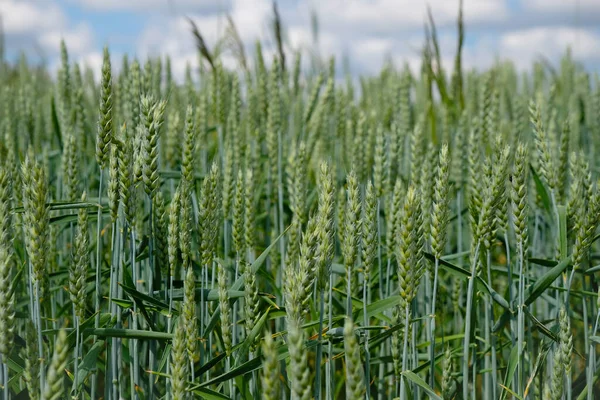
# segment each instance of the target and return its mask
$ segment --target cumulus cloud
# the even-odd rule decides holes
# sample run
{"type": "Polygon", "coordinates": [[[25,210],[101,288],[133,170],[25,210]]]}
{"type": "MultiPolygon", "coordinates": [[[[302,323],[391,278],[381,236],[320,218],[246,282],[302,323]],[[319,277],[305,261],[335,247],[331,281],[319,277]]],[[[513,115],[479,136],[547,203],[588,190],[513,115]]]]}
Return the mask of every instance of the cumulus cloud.
{"type": "MultiPolygon", "coordinates": [[[[567,47],[572,47],[574,56],[585,62],[600,62],[600,58],[597,54],[600,32],[597,27],[600,20],[600,0],[464,0],[464,17],[467,33],[467,41],[463,50],[463,63],[466,68],[487,68],[499,59],[511,59],[521,68],[529,68],[534,59],[544,57],[556,63],[567,47]]],[[[320,17],[321,45],[322,52],[338,56],[342,50],[347,51],[357,73],[376,73],[388,56],[398,64],[406,62],[415,70],[420,63],[420,50],[424,40],[423,27],[427,18],[427,3],[430,7],[438,30],[443,63],[446,68],[452,67],[457,37],[455,28],[459,1],[439,0],[417,2],[410,0],[352,0],[322,0],[314,4],[314,9],[320,17]]],[[[287,14],[290,20],[293,42],[307,41],[311,38],[307,15],[311,8],[304,3],[287,14]]]]}
{"type": "MultiPolygon", "coordinates": [[[[60,39],[65,38],[73,59],[100,67],[101,49],[97,43],[107,43],[107,38],[95,39],[96,33],[85,23],[67,18],[66,7],[75,7],[110,20],[111,13],[133,13],[143,18],[144,26],[133,41],[128,38],[124,48],[140,58],[169,54],[174,74],[181,80],[188,63],[196,68],[198,57],[187,16],[195,21],[210,48],[214,49],[227,27],[226,15],[231,15],[250,59],[257,39],[262,41],[265,55],[269,58],[275,51],[272,29],[272,0],[0,0],[0,12],[3,16],[4,28],[14,49],[35,45],[42,48],[51,57],[57,58],[60,39]]],[[[451,68],[456,48],[456,22],[459,0],[313,0],[309,1],[277,0],[284,27],[285,51],[302,50],[305,60],[317,55],[323,60],[334,54],[339,61],[344,57],[349,60],[352,74],[375,74],[388,58],[398,65],[406,63],[418,70],[424,37],[423,28],[427,20],[427,6],[431,9],[436,23],[445,67],[451,68]],[[319,43],[315,45],[311,28],[311,16],[314,11],[319,18],[319,43]]],[[[600,44],[600,0],[463,0],[467,40],[464,48],[463,63],[466,68],[487,68],[498,59],[513,59],[519,68],[529,68],[532,60],[542,56],[555,63],[569,45],[576,57],[590,65],[600,65],[600,57],[595,50],[600,44]]],[[[233,67],[237,65],[234,55],[226,49],[221,58],[226,66],[233,67]]],[[[118,37],[120,28],[116,25],[110,34],[111,38],[118,37]]]]}
{"type": "Polygon", "coordinates": [[[83,58],[88,52],[93,51],[94,43],[94,32],[87,23],[69,21],[63,9],[55,2],[28,0],[1,0],[0,5],[0,15],[2,19],[7,49],[9,53],[23,51],[36,54],[49,59],[51,69],[55,69],[60,48],[60,40],[64,39],[68,47],[70,54],[77,58],[83,58]]]}
{"type": "Polygon", "coordinates": [[[584,12],[600,12],[600,3],[596,0],[529,0],[522,4],[527,8],[534,9],[542,12],[555,11],[584,12]]]}
{"type": "MultiPolygon", "coordinates": [[[[177,16],[169,18],[167,22],[162,24],[161,29],[157,29],[155,24],[149,23],[146,29],[141,33],[137,46],[137,54],[143,58],[150,56],[163,55],[168,54],[171,59],[173,73],[178,78],[182,78],[187,64],[197,67],[198,55],[187,17],[177,16]]],[[[267,0],[248,1],[242,0],[233,0],[229,14],[233,19],[239,35],[243,39],[248,50],[257,39],[266,39],[265,28],[271,12],[271,3],[267,0]]],[[[226,15],[221,14],[189,14],[190,18],[195,22],[210,49],[214,49],[223,34],[227,24],[226,15]]],[[[230,53],[224,53],[222,60],[227,67],[234,67],[237,63],[230,53]]]]}
{"type": "MultiPolygon", "coordinates": [[[[346,55],[350,62],[351,72],[355,74],[375,74],[387,58],[399,65],[407,63],[415,70],[419,68],[420,54],[424,39],[423,28],[427,18],[427,5],[431,9],[437,28],[442,51],[442,60],[446,68],[451,68],[456,48],[456,22],[459,1],[435,0],[424,2],[409,0],[322,0],[312,2],[282,1],[278,3],[284,24],[287,51],[300,49],[308,56],[320,55],[324,59],[332,55],[339,60],[346,55]],[[311,26],[311,15],[314,11],[319,19],[319,43],[315,47],[311,26]]],[[[575,56],[585,61],[596,58],[594,50],[598,45],[598,31],[589,26],[573,27],[574,20],[568,16],[572,1],[561,0],[521,0],[517,2],[505,0],[464,0],[464,15],[468,40],[463,50],[464,67],[469,68],[486,68],[499,59],[513,59],[519,68],[528,68],[533,60],[542,56],[555,63],[568,46],[572,47],[575,56]]],[[[184,18],[174,16],[165,25],[165,29],[157,30],[153,23],[149,23],[138,44],[138,53],[147,55],[151,52],[171,55],[175,71],[182,74],[187,62],[196,63],[197,57],[188,23],[184,18]]],[[[233,18],[247,48],[250,52],[256,39],[262,39],[266,52],[273,52],[273,39],[269,24],[271,20],[271,2],[267,0],[252,1],[230,0],[227,11],[233,18]]],[[[213,46],[222,35],[226,24],[225,13],[194,13],[192,15],[209,45],[213,46]]],[[[593,0],[580,0],[580,11],[588,12],[587,21],[594,21],[593,12],[600,9],[600,2],[593,0]]],[[[225,64],[236,65],[231,56],[224,56],[225,64]]],[[[181,8],[186,5],[187,1],[179,1],[181,8]]]]}
{"type": "Polygon", "coordinates": [[[5,0],[0,3],[0,13],[3,19],[3,26],[4,30],[7,35],[20,35],[39,32],[55,28],[53,27],[65,25],[65,18],[61,10],[56,4],[48,3],[37,3],[26,1],[5,0]]]}
{"type": "MultiPolygon", "coordinates": [[[[74,62],[78,63],[81,65],[88,67],[93,71],[95,80],[98,81],[100,80],[100,73],[103,61],[103,52],[98,50],[99,51],[91,51],[76,57],[75,56],[74,62]]],[[[113,63],[113,70],[120,71],[120,63],[113,63]]],[[[112,57],[116,60],[121,55],[112,53],[112,57]]]]}
{"type": "MultiPolygon", "coordinates": [[[[320,15],[323,29],[340,30],[355,34],[366,31],[371,34],[385,34],[402,32],[422,28],[427,16],[427,6],[431,9],[437,24],[441,27],[455,24],[458,11],[458,1],[440,0],[431,0],[427,2],[408,0],[355,0],[351,1],[339,0],[323,0],[314,5],[315,10],[320,15]]],[[[496,22],[505,20],[509,14],[506,0],[464,0],[464,15],[466,20],[473,24],[496,22]]]]}
{"type": "Polygon", "coordinates": [[[80,23],[68,29],[51,29],[39,37],[39,43],[47,49],[53,49],[54,52],[59,49],[61,40],[64,40],[67,45],[69,52],[73,54],[83,54],[90,50],[90,46],[92,45],[94,35],[90,26],[84,23],[80,23]]]}
{"type": "MultiPolygon", "coordinates": [[[[353,73],[365,74],[376,73],[388,58],[398,65],[407,63],[415,70],[419,68],[421,51],[424,39],[423,28],[427,20],[427,3],[408,0],[381,0],[371,1],[361,0],[348,2],[340,0],[324,0],[314,4],[314,10],[319,17],[320,24],[319,41],[319,50],[324,55],[348,55],[353,73]]],[[[455,29],[458,13],[458,2],[443,0],[433,0],[428,2],[438,29],[440,43],[443,53],[441,59],[453,61],[456,44],[456,34],[455,29]]],[[[464,0],[464,17],[468,26],[500,24],[510,16],[506,0],[464,0]]],[[[310,17],[311,7],[305,3],[286,13],[290,43],[294,46],[311,47],[310,17]]]]}
{"type": "Polygon", "coordinates": [[[214,12],[227,10],[230,6],[230,0],[71,0],[72,3],[92,10],[101,11],[131,11],[147,13],[160,13],[165,11],[176,12],[214,12]]]}
{"type": "Polygon", "coordinates": [[[546,58],[554,62],[561,56],[568,47],[570,47],[575,57],[582,60],[600,60],[600,55],[596,52],[600,45],[600,35],[590,30],[580,29],[565,26],[563,27],[540,27],[517,31],[507,33],[501,37],[499,44],[499,51],[503,54],[510,55],[511,59],[521,68],[528,68],[533,60],[541,56],[546,58]]]}

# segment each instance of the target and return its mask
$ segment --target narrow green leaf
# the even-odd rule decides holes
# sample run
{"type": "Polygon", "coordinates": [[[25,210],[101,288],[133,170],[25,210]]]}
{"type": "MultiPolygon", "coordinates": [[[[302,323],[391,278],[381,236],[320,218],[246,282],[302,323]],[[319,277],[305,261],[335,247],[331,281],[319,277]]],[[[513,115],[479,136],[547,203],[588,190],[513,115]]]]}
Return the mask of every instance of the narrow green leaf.
{"type": "Polygon", "coordinates": [[[532,286],[528,288],[525,294],[525,305],[529,305],[533,303],[555,280],[571,263],[571,257],[569,256],[561,261],[554,267],[535,282],[532,286]]]}
{"type": "Polygon", "coordinates": [[[528,377],[528,382],[525,390],[524,397],[527,398],[528,391],[531,384],[536,379],[537,375],[545,361],[546,358],[552,346],[553,342],[545,341],[542,344],[542,350],[538,354],[533,370],[529,378],[528,377]]]}
{"type": "MultiPolygon", "coordinates": [[[[195,297],[199,302],[201,298],[205,301],[218,301],[218,289],[209,289],[195,288],[195,297]]],[[[229,299],[240,298],[244,296],[246,292],[239,290],[228,290],[227,293],[229,299]]],[[[184,297],[184,292],[182,288],[178,288],[173,290],[172,299],[176,301],[181,301],[184,297]]],[[[156,291],[152,294],[157,298],[165,298],[165,290],[162,291],[156,291]]]]}
{"type": "MultiPolygon", "coordinates": [[[[455,265],[446,260],[442,258],[439,261],[439,265],[445,267],[445,269],[457,276],[465,279],[470,277],[471,275],[470,271],[455,265]]],[[[435,257],[432,253],[424,252],[424,257],[433,262],[435,262],[435,257]]]]}
{"type": "Polygon", "coordinates": [[[503,387],[505,390],[501,392],[500,400],[505,400],[508,392],[507,390],[510,388],[513,378],[518,365],[519,357],[519,351],[518,346],[513,346],[510,353],[503,387]]]}
{"type": "Polygon", "coordinates": [[[487,284],[484,280],[479,277],[478,278],[478,283],[485,287],[485,288],[490,295],[493,301],[495,302],[507,311],[512,312],[512,311],[507,300],[498,293],[487,284]]]}
{"type": "Polygon", "coordinates": [[[549,267],[553,267],[557,265],[559,263],[558,262],[554,260],[550,260],[535,258],[529,258],[528,261],[533,264],[549,267]]]}
{"type": "Polygon", "coordinates": [[[557,335],[549,329],[530,312],[526,306],[524,309],[525,314],[533,323],[540,332],[555,342],[559,343],[559,339],[557,335]]]}
{"type": "Polygon", "coordinates": [[[522,397],[517,394],[508,387],[502,384],[500,384],[500,388],[501,387],[504,389],[503,393],[504,397],[503,397],[504,399],[506,395],[504,394],[508,393],[518,400],[522,400],[522,397]]]}
{"type": "Polygon", "coordinates": [[[434,390],[421,378],[412,371],[403,371],[402,375],[420,387],[429,395],[430,399],[437,400],[444,400],[440,396],[436,394],[434,390]]]}
{"type": "MultiPolygon", "coordinates": [[[[494,302],[495,302],[507,311],[512,312],[510,307],[507,301],[498,293],[492,288],[478,275],[475,282],[478,287],[485,290],[490,296],[494,302]]],[[[470,278],[471,274],[469,271],[453,264],[443,259],[439,259],[439,265],[443,267],[455,275],[464,279],[470,278]]],[[[435,257],[430,253],[424,252],[425,258],[426,258],[433,262],[435,261],[435,257]]]]}
{"type": "Polygon", "coordinates": [[[599,271],[600,271],[600,265],[596,265],[598,266],[595,266],[586,270],[585,273],[586,274],[590,275],[599,271]]]}
{"type": "MultiPolygon", "coordinates": [[[[401,300],[401,297],[397,295],[398,296],[392,296],[372,303],[367,306],[367,318],[371,318],[376,315],[381,313],[399,304],[401,300]]],[[[359,310],[358,315],[355,319],[357,321],[362,321],[363,319],[364,310],[362,305],[359,310]]]]}
{"type": "Polygon", "coordinates": [[[590,340],[598,344],[600,344],[600,336],[590,336],[589,339],[590,340]]]}
{"type": "Polygon", "coordinates": [[[63,148],[62,137],[61,129],[58,116],[55,96],[52,95],[51,98],[51,114],[50,112],[52,131],[54,132],[58,146],[62,153],[63,148]]]}
{"type": "MultiPolygon", "coordinates": [[[[50,202],[45,205],[52,211],[63,210],[67,210],[87,208],[97,209],[98,208],[102,208],[100,204],[91,202],[77,202],[60,201],[56,202],[50,202]]],[[[15,213],[24,213],[24,207],[20,207],[15,207],[14,210],[15,213]]],[[[94,212],[97,213],[96,209],[94,212]]]]}
{"type": "Polygon", "coordinates": [[[151,331],[128,329],[106,328],[95,329],[91,328],[92,329],[85,329],[82,333],[89,335],[93,335],[101,337],[109,337],[130,338],[150,340],[170,340],[173,338],[173,334],[163,332],[151,331]]]}
{"type": "Polygon", "coordinates": [[[11,284],[11,288],[9,294],[12,295],[14,294],[19,282],[22,275],[25,269],[25,265],[23,265],[19,268],[18,268],[17,272],[12,280],[11,284]]]}
{"type": "Polygon", "coordinates": [[[138,291],[134,288],[124,284],[119,284],[127,294],[135,300],[136,299],[146,302],[155,306],[160,309],[169,310],[169,305],[163,302],[145,294],[138,291]]]}
{"type": "Polygon", "coordinates": [[[227,396],[220,393],[207,388],[202,387],[198,387],[191,391],[195,394],[199,395],[201,399],[210,400],[232,400],[227,396]]]}
{"type": "Polygon", "coordinates": [[[96,365],[100,352],[104,346],[104,341],[100,340],[101,341],[96,342],[88,352],[83,358],[79,365],[77,375],[77,382],[79,382],[78,390],[81,387],[85,379],[89,373],[96,369],[96,365]]]}
{"type": "MultiPolygon", "coordinates": [[[[589,389],[587,384],[586,384],[579,396],[578,395],[577,400],[583,400],[587,398],[587,394],[589,389]]],[[[591,382],[593,388],[600,375],[600,369],[597,369],[593,376],[591,382]]]]}
{"type": "Polygon", "coordinates": [[[257,357],[242,364],[238,367],[231,370],[219,376],[215,377],[200,384],[199,387],[204,387],[218,384],[222,382],[225,382],[238,376],[244,375],[253,371],[259,368],[262,364],[262,359],[257,357]]]}
{"type": "Polygon", "coordinates": [[[129,300],[126,300],[114,298],[110,300],[119,306],[119,307],[127,309],[133,307],[134,302],[129,300]]]}
{"type": "MultiPolygon", "coordinates": [[[[417,374],[429,368],[430,368],[431,364],[429,361],[422,363],[411,371],[415,374],[417,374]]],[[[434,363],[436,364],[444,357],[444,353],[443,352],[439,352],[435,355],[434,359],[434,363]]],[[[429,342],[426,343],[429,344],[429,342]]]]}
{"type": "MultiPolygon", "coordinates": [[[[53,225],[56,224],[62,223],[64,224],[73,222],[74,223],[77,221],[78,215],[75,213],[69,214],[54,216],[50,217],[49,223],[53,225]]],[[[91,223],[97,219],[97,211],[88,211],[88,218],[91,223]]],[[[107,209],[103,209],[101,214],[107,215],[110,211],[107,209]]]]}
{"type": "MultiPolygon", "coordinates": [[[[464,333],[460,333],[462,334],[457,334],[440,337],[436,337],[435,342],[437,344],[446,344],[451,341],[458,340],[462,340],[464,337],[464,333]]],[[[430,341],[424,341],[416,345],[416,348],[420,349],[427,348],[429,347],[430,343],[430,341]]],[[[429,364],[427,363],[427,365],[431,365],[429,364]]],[[[415,372],[414,369],[413,372],[415,372]]]]}
{"type": "Polygon", "coordinates": [[[200,376],[211,369],[227,356],[226,355],[226,354],[227,353],[223,352],[218,355],[212,359],[205,363],[197,370],[196,371],[196,376],[200,376]]]}
{"type": "MultiPolygon", "coordinates": [[[[270,251],[275,248],[280,239],[285,235],[289,228],[288,226],[283,233],[278,236],[261,254],[250,266],[252,272],[256,273],[265,261],[270,251]]],[[[216,325],[220,314],[218,307],[211,317],[207,326],[204,332],[204,338],[206,338],[212,331],[216,325]]],[[[234,283],[229,290],[235,291],[239,291],[242,287],[244,282],[244,275],[241,275],[234,283]]]]}
{"type": "Polygon", "coordinates": [[[271,308],[269,307],[253,327],[249,335],[245,339],[237,351],[238,353],[236,359],[235,365],[238,365],[246,356],[250,347],[255,341],[258,336],[264,331],[264,326],[268,315],[271,308]]]}
{"type": "Polygon", "coordinates": [[[506,310],[501,314],[501,315],[492,328],[492,332],[496,333],[503,329],[506,325],[511,319],[512,315],[510,311],[506,310]]]}
{"type": "Polygon", "coordinates": [[[567,237],[567,217],[566,206],[562,205],[557,206],[559,222],[559,239],[560,259],[563,259],[567,257],[567,244],[568,246],[567,237]]]}
{"type": "Polygon", "coordinates": [[[548,190],[543,182],[533,167],[533,165],[530,165],[530,169],[535,183],[536,191],[542,202],[542,204],[546,212],[553,218],[551,198],[548,190]]]}
{"type": "Polygon", "coordinates": [[[172,344],[168,343],[162,350],[162,356],[157,368],[159,372],[160,371],[166,370],[166,366],[169,361],[171,353],[172,344]]]}

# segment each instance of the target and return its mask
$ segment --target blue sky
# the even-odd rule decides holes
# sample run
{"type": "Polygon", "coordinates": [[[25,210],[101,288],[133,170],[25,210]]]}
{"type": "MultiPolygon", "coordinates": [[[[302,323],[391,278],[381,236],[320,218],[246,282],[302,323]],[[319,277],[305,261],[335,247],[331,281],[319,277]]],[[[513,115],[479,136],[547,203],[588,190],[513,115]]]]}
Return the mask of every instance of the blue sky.
{"type": "MultiPolygon", "coordinates": [[[[170,54],[176,76],[181,77],[187,63],[197,64],[197,58],[186,17],[193,17],[211,47],[223,36],[227,14],[232,16],[247,49],[251,53],[255,41],[260,38],[265,44],[266,53],[272,51],[272,34],[268,24],[272,17],[271,0],[0,0],[0,13],[3,22],[8,57],[13,60],[20,51],[25,51],[32,61],[45,61],[52,69],[57,67],[59,39],[65,38],[72,60],[86,64],[99,71],[102,47],[108,44],[115,58],[127,53],[143,59],[149,55],[170,54]]],[[[459,0],[312,0],[277,0],[284,24],[287,50],[313,51],[310,18],[312,11],[317,13],[320,25],[319,48],[320,55],[348,56],[353,74],[376,73],[387,58],[399,64],[406,62],[413,68],[418,68],[427,4],[432,8],[439,31],[444,61],[450,65],[454,54],[456,36],[455,27],[459,0]]],[[[571,46],[575,56],[591,69],[598,69],[600,62],[600,0],[464,0],[467,37],[464,56],[466,67],[485,68],[499,58],[513,60],[519,69],[527,69],[536,58],[543,57],[556,63],[567,47],[571,46]]],[[[226,49],[222,58],[233,67],[235,62],[233,57],[226,49]]]]}

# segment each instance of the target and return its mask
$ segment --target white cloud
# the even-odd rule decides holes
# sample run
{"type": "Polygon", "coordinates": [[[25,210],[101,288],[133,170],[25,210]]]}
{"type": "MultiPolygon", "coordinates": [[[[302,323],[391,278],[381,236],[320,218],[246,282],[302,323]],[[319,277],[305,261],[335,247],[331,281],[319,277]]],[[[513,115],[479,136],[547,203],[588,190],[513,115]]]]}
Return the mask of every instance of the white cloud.
{"type": "Polygon", "coordinates": [[[165,11],[174,12],[214,12],[228,9],[230,5],[230,1],[226,0],[71,0],[72,3],[97,11],[132,11],[148,13],[161,13],[165,11]]]}
{"type": "Polygon", "coordinates": [[[81,23],[71,28],[54,28],[46,32],[39,37],[39,41],[42,46],[52,52],[56,52],[60,47],[61,40],[64,40],[70,54],[80,55],[90,51],[93,45],[93,39],[94,35],[90,26],[84,23],[81,23]]]}
{"type": "Polygon", "coordinates": [[[298,25],[296,26],[291,26],[288,30],[287,35],[290,46],[295,49],[298,49],[305,53],[317,50],[326,54],[339,56],[344,50],[344,44],[343,37],[334,34],[328,31],[322,32],[319,38],[319,48],[317,49],[313,48],[311,29],[305,26],[298,25]]]}
{"type": "MultiPolygon", "coordinates": [[[[427,6],[429,5],[437,26],[442,27],[454,25],[456,21],[458,12],[458,1],[444,0],[417,1],[411,0],[323,0],[315,4],[315,9],[319,15],[322,29],[335,31],[353,35],[388,34],[408,31],[422,28],[427,18],[427,6]]],[[[464,0],[464,15],[466,23],[477,24],[502,21],[508,18],[509,11],[505,0],[464,0]]],[[[308,6],[299,6],[306,15],[308,6]]]]}
{"type": "Polygon", "coordinates": [[[60,49],[60,42],[64,39],[68,49],[71,60],[92,60],[95,51],[94,33],[90,25],[85,22],[69,21],[63,9],[54,1],[24,0],[0,0],[0,9],[7,48],[9,54],[23,51],[37,55],[48,61],[50,71],[54,72],[58,69],[60,49]]]}
{"type": "MultiPolygon", "coordinates": [[[[103,61],[103,53],[100,51],[92,51],[76,58],[75,61],[81,65],[83,70],[88,66],[94,73],[94,78],[99,81],[100,77],[100,73],[103,61]]],[[[111,54],[112,58],[112,63],[113,69],[117,70],[121,67],[115,62],[119,59],[117,54],[111,54]]]]}
{"type": "Polygon", "coordinates": [[[564,26],[566,27],[540,27],[506,33],[500,38],[499,45],[499,50],[500,54],[510,57],[516,64],[519,68],[528,68],[535,59],[541,56],[546,58],[555,63],[564,53],[567,47],[571,47],[574,56],[579,59],[583,60],[598,59],[599,57],[597,50],[600,46],[600,35],[590,30],[573,28],[564,26]]]}
{"type": "MultiPolygon", "coordinates": [[[[184,17],[170,17],[167,23],[162,23],[162,29],[156,29],[156,25],[150,22],[140,36],[137,46],[137,53],[142,58],[149,56],[170,55],[173,74],[178,79],[182,79],[187,64],[197,66],[198,56],[189,21],[184,17]]],[[[248,1],[244,0],[233,0],[230,12],[239,35],[244,42],[247,52],[251,49],[257,39],[265,39],[264,28],[271,12],[271,3],[267,0],[248,1]]],[[[197,14],[190,16],[196,24],[210,49],[214,49],[218,41],[222,36],[227,23],[225,14],[197,14]]],[[[225,66],[233,68],[236,64],[235,60],[230,54],[224,53],[222,60],[225,66]]]]}
{"type": "MultiPolygon", "coordinates": [[[[375,73],[388,55],[394,58],[402,56],[418,60],[423,37],[422,33],[423,25],[427,17],[427,6],[425,2],[416,2],[412,0],[322,0],[312,5],[307,2],[278,2],[288,43],[294,49],[315,52],[310,26],[311,6],[316,10],[320,25],[318,52],[324,57],[335,55],[339,60],[344,53],[348,55],[354,71],[358,73],[375,73]]],[[[143,57],[149,54],[169,54],[172,59],[173,70],[184,72],[186,62],[196,63],[197,56],[188,21],[182,17],[171,17],[167,23],[162,22],[163,29],[156,29],[155,23],[149,22],[137,44],[138,54],[143,57]]],[[[262,40],[265,53],[272,49],[272,35],[269,23],[272,17],[271,2],[267,0],[250,1],[246,0],[231,0],[229,14],[233,17],[239,34],[250,53],[256,39],[262,40]]],[[[505,0],[465,0],[465,18],[468,23],[480,23],[503,20],[509,15],[505,0]]],[[[224,13],[203,13],[192,16],[203,36],[211,48],[222,35],[226,22],[224,13]]],[[[458,12],[458,1],[440,0],[429,0],[437,26],[442,30],[446,27],[455,25],[458,12]]],[[[446,40],[446,35],[440,32],[440,39],[446,40]]],[[[453,52],[455,39],[451,39],[453,52]]]]}
{"type": "Polygon", "coordinates": [[[528,0],[523,2],[523,5],[527,8],[543,12],[554,11],[583,12],[600,12],[600,2],[596,0],[528,0]]]}
{"type": "MultiPolygon", "coordinates": [[[[319,45],[322,56],[335,55],[338,59],[342,53],[348,54],[352,72],[362,74],[370,74],[377,73],[386,59],[391,58],[396,65],[402,65],[406,62],[414,69],[418,69],[424,39],[423,28],[427,19],[427,2],[407,0],[378,0],[374,1],[360,0],[347,1],[341,0],[322,0],[314,5],[319,19],[319,45]]],[[[450,60],[446,64],[452,64],[456,47],[456,37],[455,26],[458,13],[458,1],[442,0],[430,0],[429,4],[436,24],[443,60],[450,60]]],[[[499,24],[509,16],[509,10],[504,0],[464,0],[464,11],[466,24],[499,24]]],[[[312,37],[310,27],[310,7],[304,3],[297,8],[284,14],[289,19],[284,21],[288,26],[290,44],[296,48],[300,43],[304,49],[312,45],[312,37]]]]}
{"type": "MultiPolygon", "coordinates": [[[[453,60],[456,47],[456,33],[455,29],[458,13],[458,0],[431,0],[427,1],[401,0],[321,0],[311,5],[301,1],[297,6],[283,10],[284,22],[287,27],[289,42],[294,47],[310,48],[313,44],[310,23],[310,15],[313,7],[319,19],[319,49],[322,56],[335,55],[338,59],[343,53],[347,54],[353,73],[364,74],[377,73],[386,59],[390,58],[398,65],[403,65],[405,60],[413,69],[418,69],[424,37],[423,30],[428,18],[426,9],[429,4],[437,29],[444,60],[453,60]]],[[[503,25],[508,19],[510,11],[506,0],[464,0],[464,17],[467,28],[474,26],[503,25]]]]}
{"type": "MultiPolygon", "coordinates": [[[[352,74],[376,74],[387,58],[391,58],[396,65],[408,64],[414,71],[420,69],[421,51],[424,39],[423,27],[427,19],[427,3],[430,7],[437,27],[443,65],[448,72],[452,68],[456,49],[456,20],[458,12],[458,0],[433,0],[425,1],[403,0],[315,0],[311,2],[278,2],[286,34],[286,50],[303,50],[305,62],[317,53],[324,61],[333,54],[341,67],[342,56],[347,56],[352,74]],[[319,38],[318,49],[312,41],[311,11],[316,10],[319,20],[319,38]]],[[[577,29],[567,25],[575,21],[569,12],[575,0],[520,0],[516,5],[506,0],[464,0],[464,16],[468,40],[463,49],[463,68],[488,68],[498,60],[512,59],[520,69],[531,67],[532,61],[542,56],[556,63],[568,46],[572,47],[575,57],[585,62],[592,60],[600,61],[594,50],[599,48],[598,31],[586,25],[577,29]]],[[[171,18],[168,28],[159,32],[150,23],[138,49],[155,49],[157,53],[169,53],[173,60],[173,69],[182,75],[187,62],[197,64],[197,57],[187,20],[180,18],[171,18]]],[[[239,0],[231,2],[231,13],[250,55],[255,39],[261,38],[266,55],[273,51],[272,36],[268,22],[271,18],[270,0],[256,2],[239,0]]],[[[222,33],[226,23],[224,15],[203,13],[194,18],[211,48],[222,33]]],[[[600,0],[580,0],[580,12],[592,12],[600,7],[600,0]]],[[[226,65],[236,66],[230,57],[225,60],[226,65]]],[[[586,21],[594,21],[593,15],[589,14],[586,21]]]]}
{"type": "MultiPolygon", "coordinates": [[[[175,77],[182,79],[187,63],[197,67],[198,57],[187,16],[196,22],[209,47],[213,49],[227,26],[226,16],[231,15],[245,46],[247,57],[252,60],[255,40],[261,40],[267,61],[274,52],[272,28],[272,0],[0,0],[0,7],[9,48],[41,48],[50,58],[50,65],[56,65],[61,37],[66,40],[72,60],[84,62],[98,70],[101,64],[101,49],[97,42],[105,43],[107,38],[100,38],[96,43],[94,30],[84,22],[67,19],[66,7],[78,7],[97,12],[108,22],[112,12],[131,12],[145,21],[145,28],[136,35],[137,39],[125,39],[120,42],[135,47],[130,53],[135,53],[142,61],[150,55],[169,55],[175,77]]],[[[311,55],[319,54],[323,60],[335,54],[341,71],[342,56],[347,56],[353,74],[376,74],[386,59],[391,58],[398,66],[406,62],[414,69],[418,69],[424,36],[423,29],[427,19],[427,4],[431,8],[438,31],[444,67],[451,68],[456,48],[456,22],[459,0],[277,0],[284,27],[285,48],[291,58],[291,50],[302,49],[306,66],[311,55]],[[312,44],[311,11],[316,10],[320,25],[318,49],[312,44]]],[[[582,61],[600,63],[600,57],[595,50],[600,46],[600,0],[463,0],[467,40],[463,56],[464,68],[487,68],[497,59],[513,59],[520,68],[529,68],[533,59],[543,56],[555,63],[569,45],[575,56],[582,61]]],[[[234,56],[227,51],[221,56],[225,66],[237,67],[234,56]]],[[[115,26],[110,35],[118,37],[119,27],[115,26]]]]}
{"type": "Polygon", "coordinates": [[[17,34],[21,35],[25,34],[36,33],[60,26],[64,26],[66,19],[60,8],[56,5],[49,2],[45,3],[28,1],[4,0],[0,2],[0,15],[2,16],[3,28],[7,35],[17,34]]]}
{"type": "MultiPolygon", "coordinates": [[[[600,63],[600,55],[596,52],[600,45],[600,32],[597,27],[600,20],[600,0],[521,0],[517,3],[506,0],[464,0],[464,13],[467,41],[463,49],[463,64],[465,68],[487,68],[497,60],[512,59],[519,68],[530,68],[532,61],[541,56],[555,63],[564,53],[567,47],[571,47],[576,58],[582,61],[600,63]],[[581,19],[573,18],[573,12],[579,12],[581,19]],[[583,22],[578,27],[577,21],[583,22]]],[[[457,40],[455,27],[459,1],[445,0],[414,1],[410,0],[321,0],[313,5],[319,16],[320,28],[320,47],[322,55],[333,54],[339,57],[341,51],[347,51],[355,73],[377,73],[388,54],[399,66],[406,60],[413,69],[420,64],[420,50],[424,40],[423,27],[427,18],[427,4],[429,4],[437,27],[443,63],[447,71],[452,67],[457,40]]],[[[309,27],[310,6],[305,3],[296,9],[287,12],[291,42],[310,44],[312,38],[309,27]]]]}

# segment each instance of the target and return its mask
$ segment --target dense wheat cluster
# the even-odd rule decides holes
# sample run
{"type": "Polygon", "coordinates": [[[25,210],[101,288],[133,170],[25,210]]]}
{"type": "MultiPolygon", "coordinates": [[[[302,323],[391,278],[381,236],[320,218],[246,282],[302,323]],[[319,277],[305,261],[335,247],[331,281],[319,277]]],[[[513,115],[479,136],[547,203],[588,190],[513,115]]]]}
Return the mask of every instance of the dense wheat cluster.
{"type": "MultiPolygon", "coordinates": [[[[189,39],[198,41],[200,68],[188,68],[183,84],[173,79],[169,57],[115,60],[105,48],[102,71],[84,70],[70,59],[63,43],[62,62],[56,77],[26,61],[0,64],[0,397],[7,399],[327,399],[597,399],[600,294],[596,280],[600,190],[596,183],[600,148],[600,84],[567,53],[556,68],[539,62],[522,74],[509,63],[499,63],[485,71],[462,71],[463,26],[460,16],[457,54],[452,71],[443,71],[433,20],[429,26],[420,71],[387,65],[375,77],[336,76],[335,60],[323,61],[280,45],[267,56],[257,42],[254,54],[247,57],[231,21],[222,45],[237,56],[238,66],[225,68],[221,51],[208,49],[196,27],[189,39]]],[[[279,40],[282,27],[276,18],[275,35],[279,40]]]]}

